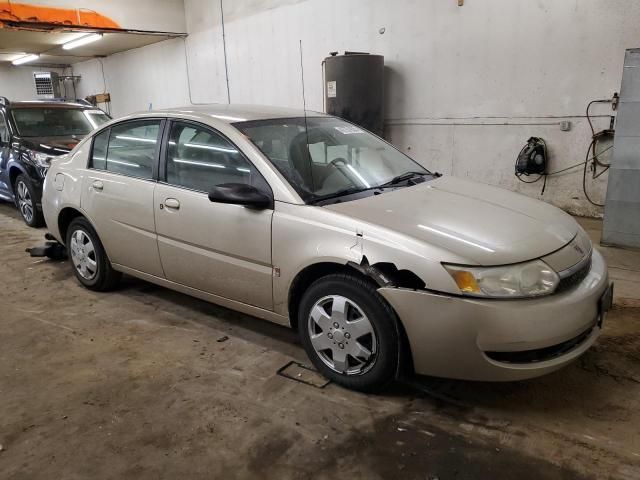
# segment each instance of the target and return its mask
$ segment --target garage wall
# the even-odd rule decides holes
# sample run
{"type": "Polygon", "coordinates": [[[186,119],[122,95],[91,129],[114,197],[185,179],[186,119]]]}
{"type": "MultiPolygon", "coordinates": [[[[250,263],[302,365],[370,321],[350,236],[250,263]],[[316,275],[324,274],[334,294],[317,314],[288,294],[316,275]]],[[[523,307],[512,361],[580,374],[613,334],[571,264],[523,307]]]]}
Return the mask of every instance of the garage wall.
{"type": "Polygon", "coordinates": [[[112,115],[118,116],[137,111],[156,109],[189,104],[184,41],[179,38],[162,42],[126,52],[113,55],[103,59],[79,63],[73,66],[73,74],[82,76],[78,86],[78,93],[81,97],[106,91],[112,94],[112,115]]]}
{"type": "MultiPolygon", "coordinates": [[[[511,0],[467,0],[462,8],[453,0],[252,0],[240,2],[223,1],[229,93],[232,103],[262,103],[298,107],[302,106],[299,39],[302,43],[308,108],[322,109],[321,60],[331,51],[366,51],[385,55],[387,70],[387,138],[431,169],[509,188],[549,201],[576,214],[599,215],[602,210],[587,203],[582,192],[582,173],[580,169],[550,178],[544,196],[540,196],[542,182],[525,186],[512,176],[516,153],[530,136],[541,136],[547,140],[551,156],[551,170],[561,169],[583,160],[591,136],[583,114],[588,100],[610,97],[619,87],[625,48],[636,47],[640,5],[633,0],[511,0]],[[563,119],[573,122],[570,132],[560,132],[559,124],[563,119]]],[[[106,82],[114,100],[114,113],[121,114],[137,109],[190,103],[185,54],[179,39],[112,56],[104,60],[106,82]]],[[[227,94],[220,0],[185,0],[186,25],[190,35],[186,42],[192,102],[227,102],[227,94]]],[[[95,61],[76,66],[76,73],[94,71],[95,85],[86,75],[81,83],[88,94],[103,86],[95,61]]],[[[607,174],[587,184],[594,199],[603,200],[607,179],[607,174]]],[[[610,107],[596,106],[591,113],[603,115],[594,121],[599,129],[609,125],[610,107]]]]}
{"type": "Polygon", "coordinates": [[[5,65],[0,64],[0,96],[6,97],[10,100],[18,101],[19,100],[31,100],[35,98],[35,86],[33,78],[33,72],[38,71],[54,71],[62,74],[62,69],[24,67],[16,67],[9,64],[5,65]]]}

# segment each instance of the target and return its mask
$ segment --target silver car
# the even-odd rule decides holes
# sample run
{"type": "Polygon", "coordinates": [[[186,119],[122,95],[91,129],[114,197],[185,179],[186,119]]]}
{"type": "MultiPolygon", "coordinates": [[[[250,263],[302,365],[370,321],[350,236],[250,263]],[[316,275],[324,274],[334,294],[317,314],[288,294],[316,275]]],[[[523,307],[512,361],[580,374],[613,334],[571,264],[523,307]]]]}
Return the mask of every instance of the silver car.
{"type": "Polygon", "coordinates": [[[87,288],[102,291],[113,288],[124,273],[242,312],[297,329],[306,352],[317,369],[336,383],[365,392],[380,389],[406,370],[420,374],[474,380],[506,381],[530,378],[556,370],[582,355],[596,341],[612,296],[604,260],[575,219],[553,206],[498,188],[433,173],[376,136],[348,122],[321,114],[268,107],[222,105],[165,110],[131,115],[102,126],[67,155],[53,160],[44,185],[43,210],[50,232],[67,247],[76,278],[87,288]]]}

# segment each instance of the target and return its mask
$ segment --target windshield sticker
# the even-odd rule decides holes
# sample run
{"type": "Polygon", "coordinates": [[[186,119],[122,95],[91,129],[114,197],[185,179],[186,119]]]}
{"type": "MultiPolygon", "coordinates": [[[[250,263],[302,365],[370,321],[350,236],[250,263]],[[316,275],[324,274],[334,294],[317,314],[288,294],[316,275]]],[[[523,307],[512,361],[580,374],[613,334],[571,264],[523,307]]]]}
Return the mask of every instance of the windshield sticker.
{"type": "Polygon", "coordinates": [[[345,135],[350,134],[363,133],[363,130],[360,129],[355,126],[335,126],[337,127],[333,127],[340,132],[345,135]]]}

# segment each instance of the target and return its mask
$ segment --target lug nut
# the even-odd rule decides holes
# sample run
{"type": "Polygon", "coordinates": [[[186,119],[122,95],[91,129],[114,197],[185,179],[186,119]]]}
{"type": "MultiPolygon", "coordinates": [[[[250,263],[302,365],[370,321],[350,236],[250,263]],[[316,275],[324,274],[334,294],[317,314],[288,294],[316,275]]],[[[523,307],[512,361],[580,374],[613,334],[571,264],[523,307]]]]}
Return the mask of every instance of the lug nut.
{"type": "Polygon", "coordinates": [[[344,348],[344,344],[342,343],[340,343],[338,344],[339,348],[343,349],[344,348]]]}
{"type": "Polygon", "coordinates": [[[345,338],[349,339],[351,336],[349,335],[351,334],[347,332],[344,334],[345,338]]]}
{"type": "Polygon", "coordinates": [[[336,322],[333,323],[334,328],[338,328],[339,326],[340,325],[336,322]]]}
{"type": "Polygon", "coordinates": [[[328,338],[332,339],[333,338],[333,334],[332,333],[328,333],[328,338]]]}

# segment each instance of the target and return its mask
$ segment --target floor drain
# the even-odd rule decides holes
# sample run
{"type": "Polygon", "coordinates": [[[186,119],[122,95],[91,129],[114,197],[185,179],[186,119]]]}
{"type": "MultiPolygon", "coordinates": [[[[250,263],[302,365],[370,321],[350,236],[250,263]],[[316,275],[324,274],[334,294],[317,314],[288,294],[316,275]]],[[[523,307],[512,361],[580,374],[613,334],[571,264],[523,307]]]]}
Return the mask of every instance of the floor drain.
{"type": "Polygon", "coordinates": [[[324,388],[331,382],[328,380],[317,371],[298,362],[294,361],[291,361],[278,370],[277,374],[283,377],[308,385],[318,388],[324,388]]]}

